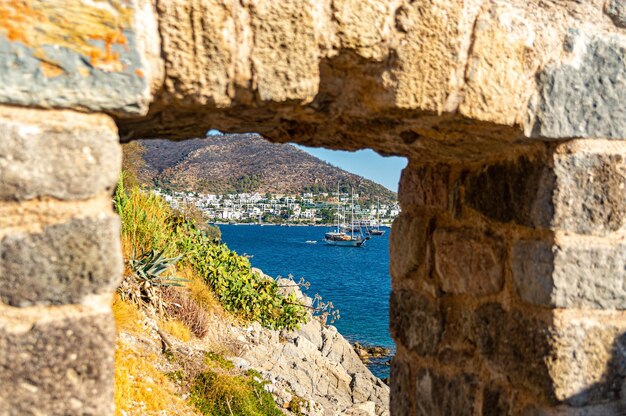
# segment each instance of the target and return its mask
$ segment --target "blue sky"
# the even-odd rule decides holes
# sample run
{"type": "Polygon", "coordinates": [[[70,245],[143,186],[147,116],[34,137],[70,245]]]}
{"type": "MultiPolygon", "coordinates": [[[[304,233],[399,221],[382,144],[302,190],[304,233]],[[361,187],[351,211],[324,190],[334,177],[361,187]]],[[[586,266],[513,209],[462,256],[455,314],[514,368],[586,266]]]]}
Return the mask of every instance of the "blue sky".
{"type": "MultiPolygon", "coordinates": [[[[332,150],[321,148],[312,148],[293,144],[298,148],[333,165],[341,168],[349,172],[357,174],[378,183],[395,192],[398,192],[398,184],[401,172],[407,163],[407,159],[402,157],[384,157],[371,150],[362,150],[354,152],[332,150]]],[[[211,130],[206,134],[208,136],[221,134],[218,130],[211,130]]]]}
{"type": "Polygon", "coordinates": [[[371,180],[380,184],[395,192],[398,192],[398,184],[401,172],[407,163],[407,159],[402,157],[384,157],[371,150],[362,150],[354,152],[331,150],[320,148],[312,148],[296,145],[295,146],[333,165],[371,180]]]}

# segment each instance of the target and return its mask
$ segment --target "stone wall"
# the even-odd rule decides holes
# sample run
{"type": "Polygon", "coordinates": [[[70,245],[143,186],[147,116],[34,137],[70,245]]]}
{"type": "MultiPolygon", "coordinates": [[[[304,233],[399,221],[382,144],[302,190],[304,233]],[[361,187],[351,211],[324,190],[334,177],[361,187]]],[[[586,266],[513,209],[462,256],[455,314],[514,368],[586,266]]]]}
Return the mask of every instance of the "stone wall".
{"type": "Polygon", "coordinates": [[[392,377],[392,414],[504,414],[621,414],[626,373],[624,326],[626,262],[624,231],[626,171],[622,138],[626,138],[626,9],[620,0],[559,1],[407,0],[216,0],[50,1],[0,2],[0,292],[0,384],[0,414],[111,414],[113,330],[108,304],[121,270],[118,221],[112,213],[110,195],[120,166],[117,128],[121,140],[156,137],[182,139],[202,135],[211,128],[234,132],[257,131],[272,140],[351,150],[365,147],[410,158],[399,190],[403,213],[393,226],[391,269],[393,284],[391,327],[398,346],[392,377]]]}
{"type": "Polygon", "coordinates": [[[624,244],[626,187],[625,145],[605,140],[573,140],[563,144],[545,143],[528,152],[486,164],[451,164],[411,163],[404,171],[400,187],[403,212],[393,226],[391,271],[394,283],[391,301],[391,330],[399,348],[392,369],[392,414],[464,415],[543,414],[623,414],[626,410],[626,354],[626,323],[624,282],[626,267],[626,248],[624,244]]]}
{"type": "Polygon", "coordinates": [[[122,273],[119,220],[112,210],[111,195],[121,164],[121,153],[115,125],[108,116],[83,114],[71,111],[54,111],[0,107],[0,283],[0,392],[0,415],[41,414],[113,414],[113,360],[115,331],[110,310],[111,296],[122,273]]]}

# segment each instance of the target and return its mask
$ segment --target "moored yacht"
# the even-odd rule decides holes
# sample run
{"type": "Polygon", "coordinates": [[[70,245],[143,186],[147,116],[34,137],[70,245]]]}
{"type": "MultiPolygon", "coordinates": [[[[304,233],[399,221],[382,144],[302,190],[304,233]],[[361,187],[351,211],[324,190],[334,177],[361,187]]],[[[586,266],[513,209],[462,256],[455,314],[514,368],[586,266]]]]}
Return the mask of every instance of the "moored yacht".
{"type": "Polygon", "coordinates": [[[360,227],[358,229],[358,235],[355,235],[354,218],[354,210],[353,195],[352,198],[352,225],[350,228],[350,234],[342,230],[342,226],[339,222],[338,208],[339,202],[339,184],[337,195],[338,199],[337,212],[337,227],[336,231],[325,233],[325,242],[330,245],[348,247],[362,247],[369,238],[370,237],[364,237],[360,227]]]}

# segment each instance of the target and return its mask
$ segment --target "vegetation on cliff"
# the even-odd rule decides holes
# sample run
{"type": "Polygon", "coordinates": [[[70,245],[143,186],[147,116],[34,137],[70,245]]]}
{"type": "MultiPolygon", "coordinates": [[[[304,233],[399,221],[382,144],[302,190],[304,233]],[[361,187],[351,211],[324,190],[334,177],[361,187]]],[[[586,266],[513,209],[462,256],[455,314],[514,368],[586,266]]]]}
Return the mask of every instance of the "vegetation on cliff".
{"type": "Polygon", "coordinates": [[[181,285],[189,280],[175,276],[170,269],[174,262],[178,262],[178,267],[186,269],[209,286],[224,308],[244,320],[260,322],[263,326],[274,329],[294,329],[307,318],[306,308],[300,304],[293,294],[285,296],[279,293],[277,282],[253,271],[247,258],[239,256],[219,241],[219,229],[198,223],[183,213],[175,211],[161,198],[145,192],[135,186],[127,190],[122,176],[115,193],[114,204],[122,220],[122,242],[128,259],[128,269],[120,291],[123,297],[144,302],[161,310],[161,288],[181,285]],[[152,270],[158,271],[159,276],[151,276],[152,270]]]}
{"type": "MultiPolygon", "coordinates": [[[[280,329],[294,329],[308,318],[307,309],[292,295],[282,295],[276,281],[252,270],[249,261],[233,252],[220,242],[219,230],[201,222],[197,212],[173,210],[164,200],[140,189],[136,171],[123,172],[114,196],[114,205],[122,221],[122,242],[126,263],[123,280],[114,301],[113,308],[118,328],[125,336],[119,339],[116,355],[116,399],[118,414],[155,414],[167,408],[174,414],[280,414],[274,402],[254,375],[214,368],[212,361],[183,356],[172,346],[179,342],[198,342],[209,332],[210,316],[219,315],[232,322],[258,322],[267,328],[280,329]],[[161,349],[146,349],[147,339],[156,333],[161,341],[161,349]],[[160,366],[180,367],[177,380],[172,380],[160,366]],[[181,399],[182,393],[190,397],[187,401],[181,399]],[[130,342],[138,337],[142,342],[130,342]]],[[[226,347],[216,344],[215,348],[228,352],[226,347]]]]}

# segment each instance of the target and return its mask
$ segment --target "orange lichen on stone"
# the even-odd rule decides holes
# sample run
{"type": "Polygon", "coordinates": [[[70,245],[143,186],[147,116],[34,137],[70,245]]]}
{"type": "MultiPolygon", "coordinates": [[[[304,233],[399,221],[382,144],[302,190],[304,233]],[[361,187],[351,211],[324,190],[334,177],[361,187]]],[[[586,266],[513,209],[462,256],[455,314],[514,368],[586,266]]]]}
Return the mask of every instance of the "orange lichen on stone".
{"type": "Polygon", "coordinates": [[[52,63],[44,61],[41,61],[40,66],[42,70],[42,71],[46,77],[50,78],[62,75],[65,72],[62,67],[52,63]]]}
{"type": "Polygon", "coordinates": [[[140,77],[140,78],[144,78],[145,77],[144,72],[140,69],[136,69],[135,71],[136,75],[140,77]]]}
{"type": "Polygon", "coordinates": [[[78,0],[30,1],[16,1],[0,2],[0,36],[3,32],[8,40],[21,43],[36,50],[41,55],[41,46],[52,45],[63,47],[89,58],[94,67],[107,71],[119,71],[123,69],[118,53],[112,50],[113,45],[125,46],[129,43],[123,31],[131,26],[132,7],[122,0],[83,2],[78,0]]]}

